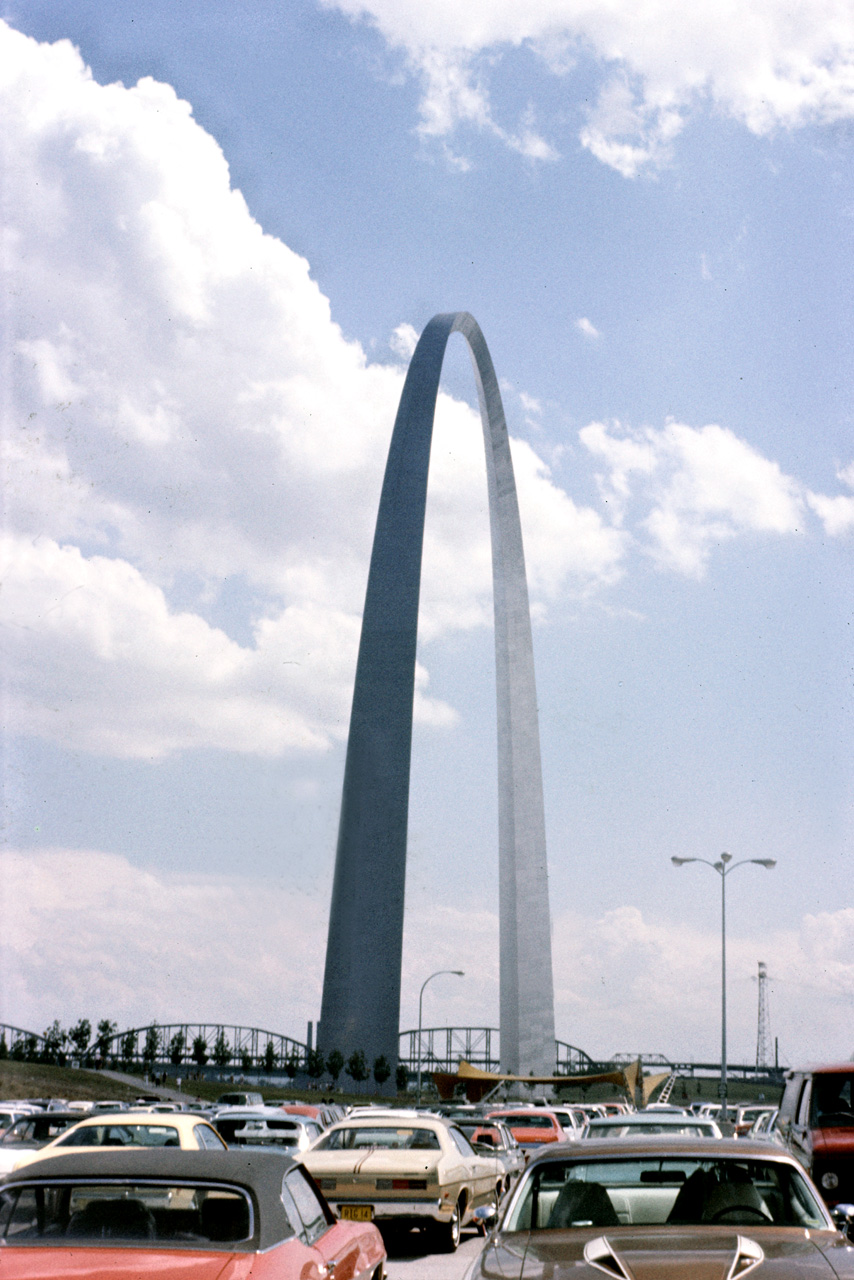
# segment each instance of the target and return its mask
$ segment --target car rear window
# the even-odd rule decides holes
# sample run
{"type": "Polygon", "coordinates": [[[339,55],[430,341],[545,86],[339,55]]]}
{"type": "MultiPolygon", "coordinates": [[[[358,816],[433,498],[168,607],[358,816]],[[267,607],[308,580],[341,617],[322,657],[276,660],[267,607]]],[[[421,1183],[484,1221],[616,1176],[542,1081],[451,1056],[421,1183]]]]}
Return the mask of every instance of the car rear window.
{"type": "Polygon", "coordinates": [[[555,1125],[551,1117],[546,1115],[532,1114],[506,1117],[505,1122],[511,1130],[522,1129],[541,1129],[554,1131],[555,1125]]]}
{"type": "Polygon", "coordinates": [[[55,1144],[59,1146],[88,1147],[176,1147],[181,1146],[177,1127],[164,1124],[111,1124],[105,1123],[85,1127],[66,1134],[55,1144]]]}
{"type": "Polygon", "coordinates": [[[106,1183],[100,1181],[93,1183],[25,1184],[8,1188],[0,1194],[0,1237],[6,1245],[47,1244],[68,1248],[70,1243],[149,1244],[153,1241],[197,1247],[221,1247],[249,1240],[254,1232],[251,1199],[239,1188],[217,1185],[174,1185],[135,1183],[106,1183]]]}
{"type": "Polygon", "coordinates": [[[441,1149],[437,1135],[431,1129],[414,1127],[365,1127],[334,1129],[315,1145],[314,1150],[363,1149],[375,1148],[398,1149],[441,1149]]]}

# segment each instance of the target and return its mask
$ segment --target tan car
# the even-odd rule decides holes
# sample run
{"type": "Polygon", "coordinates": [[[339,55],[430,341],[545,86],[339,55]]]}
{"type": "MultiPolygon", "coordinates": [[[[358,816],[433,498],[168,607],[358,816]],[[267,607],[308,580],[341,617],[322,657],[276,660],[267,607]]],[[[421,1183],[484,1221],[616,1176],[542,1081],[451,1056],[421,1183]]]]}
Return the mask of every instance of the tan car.
{"type": "Polygon", "coordinates": [[[165,1147],[192,1150],[214,1149],[225,1150],[227,1145],[211,1124],[197,1115],[186,1113],[159,1114],[148,1111],[129,1111],[107,1116],[103,1115],[92,1116],[68,1128],[58,1137],[39,1149],[23,1152],[12,1167],[18,1169],[35,1160],[80,1152],[97,1155],[100,1150],[128,1147],[156,1148],[165,1147]]]}
{"type": "MultiPolygon", "coordinates": [[[[755,1271],[757,1280],[853,1280],[854,1250],[827,1210],[818,1191],[798,1163],[778,1146],[741,1139],[648,1137],[644,1139],[592,1140],[546,1148],[531,1159],[467,1280],[553,1280],[562,1277],[584,1280],[605,1274],[618,1280],[734,1280],[755,1271]]],[[[854,1205],[837,1207],[836,1219],[847,1230],[854,1205]]]]}
{"type": "Polygon", "coordinates": [[[475,1220],[474,1211],[482,1206],[496,1209],[505,1169],[497,1158],[477,1153],[459,1129],[439,1117],[404,1113],[344,1120],[331,1127],[301,1158],[335,1211],[343,1220],[374,1221],[379,1225],[429,1225],[437,1249],[452,1252],[459,1243],[461,1228],[475,1220]]]}

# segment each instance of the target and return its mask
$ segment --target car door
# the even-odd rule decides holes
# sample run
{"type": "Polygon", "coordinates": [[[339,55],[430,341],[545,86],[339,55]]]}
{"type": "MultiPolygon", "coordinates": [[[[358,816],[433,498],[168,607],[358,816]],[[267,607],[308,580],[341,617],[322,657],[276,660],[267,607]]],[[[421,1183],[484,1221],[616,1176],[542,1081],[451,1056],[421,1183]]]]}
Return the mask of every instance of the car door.
{"type": "Polygon", "coordinates": [[[806,1076],[804,1081],[795,1113],[792,1119],[789,1135],[789,1145],[792,1153],[807,1170],[811,1171],[812,1159],[812,1145],[810,1125],[810,1109],[812,1089],[812,1077],[806,1076]]]}

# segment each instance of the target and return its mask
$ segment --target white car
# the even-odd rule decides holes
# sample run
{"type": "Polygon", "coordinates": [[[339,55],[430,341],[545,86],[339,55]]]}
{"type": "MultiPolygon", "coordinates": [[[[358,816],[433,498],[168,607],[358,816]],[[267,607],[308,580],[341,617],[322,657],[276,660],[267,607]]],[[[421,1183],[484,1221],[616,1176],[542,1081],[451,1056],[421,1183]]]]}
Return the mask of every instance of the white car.
{"type": "Polygon", "coordinates": [[[221,1108],[212,1118],[211,1122],[229,1147],[250,1145],[255,1146],[276,1147],[295,1157],[308,1150],[311,1145],[323,1132],[321,1125],[309,1118],[284,1113],[281,1109],[262,1105],[242,1108],[238,1107],[221,1108]]]}
{"type": "Polygon", "coordinates": [[[641,1138],[654,1135],[677,1138],[722,1137],[722,1132],[716,1122],[709,1118],[658,1111],[647,1111],[618,1116],[606,1117],[590,1120],[582,1134],[583,1140],[607,1138],[641,1138]]]}

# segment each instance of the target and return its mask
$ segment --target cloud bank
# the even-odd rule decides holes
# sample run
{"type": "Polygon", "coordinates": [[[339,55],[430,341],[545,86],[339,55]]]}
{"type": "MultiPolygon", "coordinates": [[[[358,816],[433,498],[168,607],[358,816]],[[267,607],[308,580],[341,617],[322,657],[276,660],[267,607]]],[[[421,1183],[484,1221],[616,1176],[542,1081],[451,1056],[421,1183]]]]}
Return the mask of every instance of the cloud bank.
{"type": "MultiPolygon", "coordinates": [[[[5,924],[0,943],[0,998],[18,1024],[39,1032],[57,1016],[64,1024],[110,1017],[123,1026],[190,1020],[256,1025],[304,1040],[306,1023],[318,1017],[327,910],[325,896],[300,894],[287,881],[169,874],[132,866],[124,857],[95,850],[56,849],[0,854],[0,906],[5,924]],[[214,987],[199,977],[212,971],[218,974],[214,987]]],[[[719,1053],[719,933],[647,918],[633,906],[617,906],[597,919],[569,912],[555,918],[553,934],[557,1035],[596,1056],[639,1051],[682,1057],[690,1051],[700,1060],[716,1061],[719,1053]],[[692,993],[689,1000],[673,1001],[679,990],[692,993]]],[[[770,929],[758,921],[754,935],[731,934],[728,945],[731,1060],[752,1062],[755,1052],[757,957],[765,958],[771,978],[770,1020],[784,1062],[807,1058],[820,1043],[824,1054],[848,1059],[853,1049],[846,1013],[854,992],[854,908],[803,917],[797,929],[770,929]]],[[[447,905],[410,905],[406,917],[401,1028],[417,1026],[417,994],[424,971],[462,968],[466,977],[432,985],[424,1009],[425,1025],[498,1025],[498,920],[491,912],[447,905]]]]}
{"type": "MultiPolygon", "coordinates": [[[[260,227],[231,183],[225,156],[170,87],[145,77],[135,87],[97,84],[69,42],[41,45],[0,23],[0,104],[4,118],[7,288],[12,301],[2,428],[4,523],[0,540],[1,604],[7,728],[85,751],[152,760],[176,751],[212,747],[264,756],[323,751],[345,736],[369,552],[387,447],[415,328],[403,321],[390,336],[391,363],[376,363],[342,333],[304,260],[260,227]]],[[[512,442],[534,614],[541,619],[563,600],[582,601],[617,584],[639,550],[672,571],[700,577],[716,542],[759,532],[787,537],[813,511],[833,536],[852,528],[851,497],[810,494],[724,427],[675,424],[637,431],[591,423],[580,437],[600,473],[600,510],[573,500],[529,442],[512,442]]],[[[431,469],[419,631],[423,644],[491,622],[491,569],[482,435],[476,412],[444,393],[439,397],[431,469]]],[[[415,711],[422,723],[450,727],[457,713],[430,694],[428,668],[419,667],[415,711]]],[[[519,403],[539,424],[542,410],[535,396],[522,395],[519,403]]]]}
{"type": "MultiPolygon", "coordinates": [[[[10,728],[93,751],[148,759],[197,745],[268,754],[322,749],[345,734],[369,551],[386,452],[404,374],[399,364],[369,363],[360,345],[344,338],[305,261],[259,227],[231,183],[223,153],[169,86],[146,78],[132,88],[97,84],[69,42],[43,46],[2,24],[0,98],[5,123],[8,284],[16,303],[3,422],[5,508],[2,600],[10,728]]],[[[492,595],[480,420],[467,405],[442,395],[437,416],[422,613],[423,639],[490,621],[492,595]]],[[[529,513],[528,558],[541,600],[615,578],[622,552],[621,539],[594,510],[579,507],[551,482],[546,466],[521,445],[520,499],[529,513]]],[[[420,669],[415,713],[427,723],[452,724],[454,712],[429,696],[427,671],[420,669]]],[[[403,323],[391,340],[405,359],[416,333],[403,323]]]]}
{"type": "Polygon", "coordinates": [[[676,0],[640,5],[631,0],[474,0],[465,6],[442,0],[324,0],[353,19],[370,20],[393,49],[400,50],[422,85],[420,133],[447,141],[465,125],[492,134],[530,159],[555,159],[556,147],[537,128],[533,105],[514,126],[502,126],[492,96],[500,97],[503,64],[519,49],[539,61],[544,71],[570,83],[578,61],[593,58],[598,70],[598,91],[578,135],[582,145],[601,161],[628,177],[665,165],[691,111],[703,107],[731,117],[759,136],[781,129],[848,119],[854,114],[854,11],[841,0],[805,0],[796,6],[765,0],[686,5],[676,0]]]}

